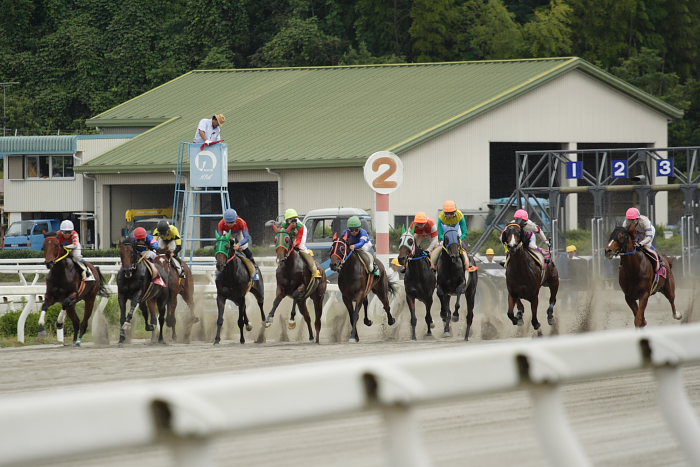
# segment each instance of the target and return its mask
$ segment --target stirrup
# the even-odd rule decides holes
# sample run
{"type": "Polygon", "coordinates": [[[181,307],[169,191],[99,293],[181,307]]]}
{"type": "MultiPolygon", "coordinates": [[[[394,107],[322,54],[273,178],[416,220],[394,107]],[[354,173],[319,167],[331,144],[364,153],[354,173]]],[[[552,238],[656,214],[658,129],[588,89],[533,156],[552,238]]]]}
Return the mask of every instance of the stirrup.
{"type": "Polygon", "coordinates": [[[322,277],[321,272],[318,268],[315,273],[313,275],[314,278],[320,278],[322,277]]]}

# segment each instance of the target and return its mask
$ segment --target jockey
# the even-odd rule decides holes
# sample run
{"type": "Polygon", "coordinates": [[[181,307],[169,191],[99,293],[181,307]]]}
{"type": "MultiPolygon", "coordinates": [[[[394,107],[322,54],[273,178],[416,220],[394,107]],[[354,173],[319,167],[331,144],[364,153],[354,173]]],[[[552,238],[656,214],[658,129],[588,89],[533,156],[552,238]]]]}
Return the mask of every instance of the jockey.
{"type": "MultiPolygon", "coordinates": [[[[149,233],[142,227],[137,227],[133,233],[133,248],[141,257],[145,256],[150,263],[153,263],[156,256],[156,250],[158,247],[158,241],[149,233]]],[[[153,274],[152,283],[165,287],[167,286],[159,276],[157,268],[152,268],[153,274]]]]}
{"type": "Polygon", "coordinates": [[[428,218],[426,212],[418,212],[415,216],[414,221],[410,224],[409,229],[414,238],[415,245],[418,249],[426,251],[429,253],[433,251],[438,244],[438,231],[437,226],[433,220],[428,218]]]}
{"type": "Polygon", "coordinates": [[[154,237],[158,237],[158,248],[162,250],[172,252],[171,261],[177,272],[180,278],[184,278],[185,276],[181,266],[176,256],[182,247],[182,241],[178,229],[173,225],[171,225],[165,220],[158,221],[157,227],[153,233],[154,237]]]}
{"type": "MultiPolygon", "coordinates": [[[[540,227],[529,219],[528,213],[523,209],[518,209],[514,215],[514,219],[511,223],[520,224],[527,240],[527,244],[528,248],[534,251],[542,251],[537,246],[536,239],[534,234],[538,234],[548,248],[550,245],[549,241],[540,227]]],[[[546,262],[550,262],[548,258],[546,262]]]]}
{"type": "Polygon", "coordinates": [[[289,234],[292,240],[292,244],[291,248],[296,248],[299,252],[306,263],[314,278],[321,278],[321,273],[317,266],[312,254],[305,244],[307,235],[307,229],[303,223],[299,222],[297,210],[291,208],[286,210],[284,216],[285,220],[280,226],[280,228],[285,229],[289,234]]]}
{"type": "Polygon", "coordinates": [[[234,209],[230,208],[225,210],[223,218],[217,225],[217,230],[221,236],[222,235],[229,231],[232,233],[231,238],[231,242],[234,243],[233,250],[242,252],[248,260],[255,264],[255,261],[250,247],[251,238],[247,224],[243,219],[239,217],[234,209]]]}
{"type": "MultiPolygon", "coordinates": [[[[446,200],[443,205],[443,211],[439,214],[437,223],[438,237],[439,244],[442,245],[444,238],[444,226],[457,227],[460,235],[460,240],[461,246],[466,245],[466,239],[468,234],[468,230],[465,217],[461,211],[457,209],[456,203],[451,200],[446,200]]],[[[442,250],[441,248],[435,248],[431,253],[431,269],[437,270],[437,261],[442,250]]],[[[467,254],[463,250],[462,254],[465,269],[469,268],[469,260],[467,254]]]]}
{"type": "Polygon", "coordinates": [[[623,223],[623,227],[629,231],[631,226],[634,229],[636,238],[634,240],[635,247],[643,250],[652,257],[656,258],[656,267],[657,271],[660,263],[652,243],[655,237],[655,228],[648,217],[641,215],[638,209],[633,206],[626,211],[626,219],[623,223]]]}
{"type": "Polygon", "coordinates": [[[356,216],[352,216],[348,219],[347,228],[340,236],[348,242],[350,250],[357,250],[358,252],[364,252],[363,256],[367,264],[368,270],[372,272],[375,276],[380,276],[381,274],[374,260],[374,255],[371,248],[372,244],[370,240],[369,235],[366,230],[362,228],[360,219],[356,216]]]}
{"type": "Polygon", "coordinates": [[[81,253],[82,249],[80,244],[79,235],[74,229],[73,221],[67,220],[63,220],[60,225],[60,229],[57,233],[57,237],[62,246],[69,252],[69,256],[82,271],[82,281],[94,281],[95,279],[90,270],[85,264],[84,260],[81,253]]]}

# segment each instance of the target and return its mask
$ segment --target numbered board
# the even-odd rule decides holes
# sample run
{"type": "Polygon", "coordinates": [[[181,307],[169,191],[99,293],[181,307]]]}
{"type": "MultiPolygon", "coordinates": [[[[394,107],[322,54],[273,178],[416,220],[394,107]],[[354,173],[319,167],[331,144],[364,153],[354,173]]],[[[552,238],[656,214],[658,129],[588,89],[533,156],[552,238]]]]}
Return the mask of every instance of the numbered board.
{"type": "Polygon", "coordinates": [[[371,155],[367,160],[364,166],[364,177],[370,187],[376,192],[382,194],[389,194],[399,188],[403,180],[403,165],[401,159],[390,151],[380,151],[371,155]]]}
{"type": "Polygon", "coordinates": [[[674,163],[673,159],[657,159],[657,176],[664,177],[673,176],[674,168],[674,163]]]}

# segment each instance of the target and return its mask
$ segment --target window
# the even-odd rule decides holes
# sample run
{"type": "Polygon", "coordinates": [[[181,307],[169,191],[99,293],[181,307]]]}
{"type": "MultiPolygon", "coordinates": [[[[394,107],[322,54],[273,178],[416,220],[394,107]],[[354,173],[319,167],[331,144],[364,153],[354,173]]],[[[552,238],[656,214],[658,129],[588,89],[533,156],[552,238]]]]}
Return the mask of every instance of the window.
{"type": "Polygon", "coordinates": [[[314,242],[322,241],[326,241],[332,238],[334,233],[332,227],[333,219],[327,218],[329,219],[315,219],[313,222],[313,226],[309,226],[313,229],[312,232],[312,236],[311,241],[314,242]]]}
{"type": "Polygon", "coordinates": [[[24,178],[24,170],[23,157],[21,156],[12,155],[7,157],[7,173],[8,179],[13,180],[20,180],[24,178]]]}
{"type": "Polygon", "coordinates": [[[32,231],[32,227],[34,226],[34,221],[29,220],[27,221],[21,221],[12,223],[8,229],[5,235],[9,237],[10,236],[27,236],[31,235],[32,231]]]}
{"type": "Polygon", "coordinates": [[[27,179],[45,179],[68,178],[74,178],[74,169],[73,155],[68,156],[26,156],[26,169],[25,171],[27,179]]]}

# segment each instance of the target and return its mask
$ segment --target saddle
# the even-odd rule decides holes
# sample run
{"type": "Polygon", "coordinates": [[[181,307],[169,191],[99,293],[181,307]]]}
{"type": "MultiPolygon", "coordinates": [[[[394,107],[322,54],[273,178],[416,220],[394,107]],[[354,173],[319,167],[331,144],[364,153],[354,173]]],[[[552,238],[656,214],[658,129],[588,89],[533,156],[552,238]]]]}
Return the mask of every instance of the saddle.
{"type": "Polygon", "coordinates": [[[243,254],[239,252],[235,254],[241,259],[247,270],[249,274],[249,280],[247,289],[248,291],[252,288],[253,278],[256,273],[256,269],[254,264],[243,254]]]}

